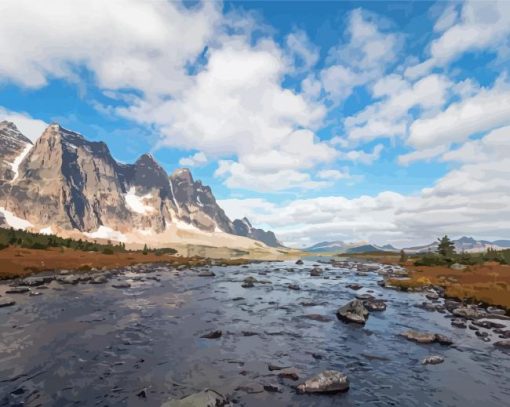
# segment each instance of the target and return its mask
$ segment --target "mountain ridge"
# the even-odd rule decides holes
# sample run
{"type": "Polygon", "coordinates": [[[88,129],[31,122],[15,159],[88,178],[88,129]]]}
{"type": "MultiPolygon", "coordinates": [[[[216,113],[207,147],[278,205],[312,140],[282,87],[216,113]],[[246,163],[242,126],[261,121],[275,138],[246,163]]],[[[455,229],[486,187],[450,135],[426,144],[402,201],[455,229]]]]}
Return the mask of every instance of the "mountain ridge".
{"type": "Polygon", "coordinates": [[[143,154],[132,164],[119,163],[112,156],[106,143],[99,141],[89,141],[83,135],[66,129],[55,123],[48,126],[33,145],[16,127],[12,122],[0,122],[0,225],[17,227],[22,223],[12,221],[16,218],[29,223],[34,230],[50,230],[63,233],[79,232],[90,238],[110,238],[121,241],[124,235],[133,235],[131,239],[147,240],[166,233],[170,230],[176,239],[183,234],[227,234],[260,241],[269,246],[279,243],[273,233],[251,228],[257,233],[237,234],[234,225],[216,201],[211,188],[194,179],[189,169],[179,168],[169,175],[150,154],[143,154]]]}

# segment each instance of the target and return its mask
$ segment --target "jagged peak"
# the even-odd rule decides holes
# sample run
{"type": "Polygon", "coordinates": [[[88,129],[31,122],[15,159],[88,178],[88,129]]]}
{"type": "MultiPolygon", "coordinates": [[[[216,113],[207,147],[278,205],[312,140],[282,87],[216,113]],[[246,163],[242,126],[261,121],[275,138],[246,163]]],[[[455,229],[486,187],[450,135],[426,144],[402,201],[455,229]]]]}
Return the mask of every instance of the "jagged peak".
{"type": "Polygon", "coordinates": [[[15,123],[7,120],[4,120],[0,122],[0,131],[4,131],[9,136],[20,140],[21,141],[25,143],[33,144],[31,140],[26,137],[18,128],[15,123]]]}
{"type": "Polygon", "coordinates": [[[193,183],[194,182],[193,177],[190,170],[187,168],[177,168],[170,176],[170,178],[175,179],[177,179],[189,182],[189,183],[193,183]]]}

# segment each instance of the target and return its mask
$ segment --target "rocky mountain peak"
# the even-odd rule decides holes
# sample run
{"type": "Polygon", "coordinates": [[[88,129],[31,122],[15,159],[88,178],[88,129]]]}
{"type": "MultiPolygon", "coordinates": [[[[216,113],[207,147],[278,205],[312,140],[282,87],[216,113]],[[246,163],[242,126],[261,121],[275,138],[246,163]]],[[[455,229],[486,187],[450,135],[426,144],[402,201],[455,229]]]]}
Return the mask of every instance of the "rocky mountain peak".
{"type": "Polygon", "coordinates": [[[24,143],[33,144],[31,140],[24,136],[14,123],[6,120],[0,122],[0,137],[4,139],[9,139],[17,141],[24,143]]]}

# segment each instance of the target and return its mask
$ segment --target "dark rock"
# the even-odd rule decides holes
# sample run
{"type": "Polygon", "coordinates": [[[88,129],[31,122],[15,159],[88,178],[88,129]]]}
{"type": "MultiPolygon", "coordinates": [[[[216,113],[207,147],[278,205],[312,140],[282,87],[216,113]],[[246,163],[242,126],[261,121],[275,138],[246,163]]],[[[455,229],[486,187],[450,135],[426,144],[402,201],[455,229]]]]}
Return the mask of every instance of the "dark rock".
{"type": "Polygon", "coordinates": [[[343,392],[349,390],[349,381],[346,375],[337,371],[327,370],[307,380],[303,383],[297,386],[297,390],[301,393],[328,393],[343,392]]]}
{"type": "Polygon", "coordinates": [[[25,286],[17,286],[7,289],[5,292],[8,294],[22,294],[26,293],[30,291],[30,288],[29,288],[25,286]]]}
{"type": "Polygon", "coordinates": [[[295,381],[299,380],[299,372],[297,369],[293,368],[285,368],[287,369],[283,369],[278,372],[278,377],[283,379],[287,379],[295,381]]]}
{"type": "Polygon", "coordinates": [[[268,363],[268,370],[271,371],[277,371],[286,369],[289,367],[275,365],[270,363],[269,365],[268,363]]]}
{"type": "Polygon", "coordinates": [[[456,318],[451,320],[451,325],[457,328],[461,328],[464,329],[467,327],[466,322],[465,320],[458,318],[456,318]]]}
{"type": "Polygon", "coordinates": [[[292,290],[296,290],[296,291],[301,289],[299,285],[297,284],[288,284],[288,289],[292,290]]]}
{"type": "Polygon", "coordinates": [[[112,286],[114,288],[121,289],[130,288],[131,286],[132,285],[126,282],[116,282],[118,283],[113,283],[112,286]]]}
{"type": "Polygon", "coordinates": [[[336,314],[338,319],[347,322],[351,322],[361,324],[365,324],[368,318],[369,314],[368,310],[364,306],[362,301],[358,300],[353,300],[338,309],[336,314]]]}
{"type": "Polygon", "coordinates": [[[9,298],[0,298],[0,308],[15,305],[15,301],[9,298]]]}
{"type": "Polygon", "coordinates": [[[498,341],[494,343],[494,346],[502,348],[506,348],[510,349],[510,340],[505,340],[501,341],[498,341]]]}
{"type": "Polygon", "coordinates": [[[475,320],[471,323],[476,326],[488,329],[501,329],[506,327],[506,325],[504,324],[494,322],[487,320],[475,320]]]}
{"type": "Polygon", "coordinates": [[[314,267],[310,272],[310,276],[314,277],[314,276],[316,277],[321,276],[323,272],[322,271],[320,268],[314,267]]]}
{"type": "Polygon", "coordinates": [[[362,288],[363,288],[363,286],[359,284],[353,283],[351,284],[347,284],[346,287],[356,291],[362,288]]]}
{"type": "Polygon", "coordinates": [[[371,300],[369,301],[364,301],[363,303],[365,307],[368,311],[373,312],[378,312],[385,311],[387,307],[385,301],[383,300],[371,300]]]}
{"type": "Polygon", "coordinates": [[[451,339],[443,335],[434,333],[413,331],[414,330],[410,330],[399,334],[402,336],[411,341],[423,344],[427,344],[435,342],[444,345],[449,345],[453,343],[451,339]]]}
{"type": "Polygon", "coordinates": [[[281,392],[281,390],[279,386],[275,384],[264,384],[263,387],[267,392],[281,392]]]}
{"type": "Polygon", "coordinates": [[[303,260],[299,259],[300,260],[297,260],[295,264],[298,265],[303,265],[304,264],[303,260]]]}
{"type": "Polygon", "coordinates": [[[222,331],[220,330],[215,330],[201,336],[201,338],[210,339],[216,339],[221,337],[222,335],[222,331]]]}

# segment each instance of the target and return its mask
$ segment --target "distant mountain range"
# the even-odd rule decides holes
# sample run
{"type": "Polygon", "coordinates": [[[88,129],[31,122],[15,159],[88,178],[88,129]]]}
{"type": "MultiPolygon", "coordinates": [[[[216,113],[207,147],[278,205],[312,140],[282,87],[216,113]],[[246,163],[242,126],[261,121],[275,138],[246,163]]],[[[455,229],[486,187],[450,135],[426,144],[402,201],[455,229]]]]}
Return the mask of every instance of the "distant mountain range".
{"type": "Polygon", "coordinates": [[[51,124],[34,144],[18,130],[14,123],[3,121],[0,125],[0,226],[31,230],[35,232],[96,239],[157,244],[190,241],[218,246],[253,245],[253,239],[274,247],[282,246],[274,233],[254,228],[247,219],[231,221],[217,202],[210,188],[193,179],[191,172],[185,168],[178,169],[169,176],[150,154],[144,154],[133,164],[123,164],[115,161],[105,143],[89,141],[81,135],[63,128],[57,124],[51,124]]]}
{"type": "Polygon", "coordinates": [[[379,252],[388,251],[397,251],[399,250],[390,245],[380,246],[366,242],[346,243],[342,241],[334,241],[330,242],[326,241],[325,242],[321,242],[314,245],[303,250],[308,252],[319,253],[333,252],[338,253],[345,253],[349,254],[354,253],[379,252]]]}
{"type": "MultiPolygon", "coordinates": [[[[341,241],[324,241],[316,244],[303,250],[308,252],[319,253],[331,252],[351,254],[356,253],[379,252],[397,252],[401,250],[389,245],[380,246],[366,242],[349,243],[345,243],[341,241]]],[[[502,250],[510,247],[510,240],[498,240],[494,241],[476,240],[470,237],[463,237],[453,241],[457,252],[483,252],[490,248],[496,250],[502,250]]],[[[423,253],[436,251],[438,245],[436,241],[427,245],[404,248],[405,253],[423,253]]]]}

